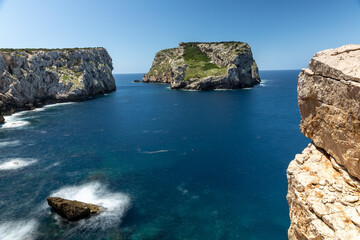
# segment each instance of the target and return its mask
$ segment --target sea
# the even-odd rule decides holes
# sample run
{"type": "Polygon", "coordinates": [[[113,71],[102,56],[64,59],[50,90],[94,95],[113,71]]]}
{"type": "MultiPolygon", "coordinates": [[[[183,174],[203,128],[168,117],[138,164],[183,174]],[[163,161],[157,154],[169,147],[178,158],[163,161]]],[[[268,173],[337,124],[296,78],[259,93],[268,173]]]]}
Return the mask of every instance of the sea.
{"type": "Polygon", "coordinates": [[[29,111],[19,112],[6,117],[6,123],[0,126],[0,240],[60,239],[175,240],[281,239],[287,239],[287,230],[290,224],[288,203],[286,199],[287,189],[286,169],[290,161],[311,142],[299,132],[300,117],[297,101],[297,76],[301,70],[260,71],[262,83],[250,89],[203,91],[171,90],[167,84],[155,84],[133,83],[133,79],[142,79],[142,74],[115,74],[117,88],[115,92],[86,101],[55,104],[29,111]],[[50,210],[46,200],[51,195],[101,205],[107,210],[96,216],[76,222],[68,222],[50,210]]]}

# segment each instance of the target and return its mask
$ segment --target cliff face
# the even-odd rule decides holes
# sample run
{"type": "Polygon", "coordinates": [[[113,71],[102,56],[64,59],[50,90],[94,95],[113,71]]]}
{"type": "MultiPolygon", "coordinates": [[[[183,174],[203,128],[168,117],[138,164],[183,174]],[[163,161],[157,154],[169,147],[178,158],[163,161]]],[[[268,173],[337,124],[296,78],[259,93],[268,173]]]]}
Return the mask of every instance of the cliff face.
{"type": "Polygon", "coordinates": [[[216,43],[180,43],[178,48],[168,49],[163,50],[157,53],[150,70],[143,78],[143,82],[160,83],[170,83],[170,87],[174,89],[181,89],[179,88],[201,90],[224,89],[251,87],[260,82],[258,68],[253,58],[250,46],[248,44],[240,42],[220,42],[216,43]]]}
{"type": "Polygon", "coordinates": [[[289,231],[289,239],[360,239],[360,170],[359,166],[360,154],[359,136],[360,126],[360,45],[347,45],[339,48],[322,51],[316,54],[309,63],[309,69],[305,69],[299,74],[298,93],[299,107],[302,119],[299,130],[314,142],[291,162],[287,171],[288,177],[288,193],[287,198],[290,210],[291,225],[289,231]]]}
{"type": "Polygon", "coordinates": [[[88,97],[112,91],[116,89],[115,82],[112,72],[112,60],[107,51],[103,48],[86,48],[82,49],[0,49],[0,113],[8,114],[17,110],[30,109],[48,102],[55,102],[72,101],[84,99],[88,97]]]}

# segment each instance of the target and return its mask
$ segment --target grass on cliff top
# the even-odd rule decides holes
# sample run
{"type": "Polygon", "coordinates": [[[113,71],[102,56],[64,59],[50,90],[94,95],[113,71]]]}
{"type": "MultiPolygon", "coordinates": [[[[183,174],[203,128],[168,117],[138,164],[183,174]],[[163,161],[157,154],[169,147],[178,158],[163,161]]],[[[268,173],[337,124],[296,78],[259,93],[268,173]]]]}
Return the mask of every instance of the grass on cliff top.
{"type": "Polygon", "coordinates": [[[166,76],[170,78],[172,77],[172,71],[171,66],[169,60],[175,58],[176,56],[175,52],[178,48],[172,48],[168,49],[165,49],[160,51],[156,54],[155,59],[157,59],[158,63],[158,64],[153,65],[150,70],[145,76],[146,77],[154,76],[158,78],[166,76]]]}
{"type": "Polygon", "coordinates": [[[184,47],[184,52],[183,56],[184,60],[188,67],[185,73],[185,82],[192,78],[203,78],[211,76],[221,76],[227,74],[227,67],[221,67],[214,63],[211,63],[211,58],[205,53],[200,50],[196,43],[186,43],[184,47]]]}

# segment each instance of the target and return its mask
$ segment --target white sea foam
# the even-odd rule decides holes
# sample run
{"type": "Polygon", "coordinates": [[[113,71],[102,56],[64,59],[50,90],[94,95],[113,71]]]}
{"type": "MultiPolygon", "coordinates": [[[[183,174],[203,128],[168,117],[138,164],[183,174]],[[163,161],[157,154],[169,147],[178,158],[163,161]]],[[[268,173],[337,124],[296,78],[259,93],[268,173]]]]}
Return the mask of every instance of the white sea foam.
{"type": "MultiPolygon", "coordinates": [[[[98,205],[104,207],[106,210],[98,215],[93,217],[89,219],[83,219],[69,232],[70,236],[72,232],[78,230],[78,228],[87,229],[93,229],[97,227],[102,229],[106,229],[115,225],[119,223],[129,207],[131,201],[129,196],[123,193],[118,192],[114,193],[109,191],[104,185],[99,182],[95,181],[81,185],[64,187],[52,193],[51,192],[51,196],[61,197],[67,199],[81,201],[86,203],[90,203],[98,205]]],[[[57,222],[61,225],[61,220],[57,222]]]]}
{"type": "Polygon", "coordinates": [[[22,158],[10,158],[12,159],[7,159],[4,161],[0,161],[0,171],[5,170],[13,170],[23,168],[32,164],[36,163],[37,161],[36,159],[22,158]]]}
{"type": "Polygon", "coordinates": [[[7,128],[17,128],[26,126],[30,124],[30,121],[20,120],[12,116],[7,117],[6,115],[5,118],[5,122],[4,124],[0,126],[0,128],[6,129],[7,128]]]}
{"type": "Polygon", "coordinates": [[[9,147],[17,146],[20,145],[21,142],[18,140],[14,140],[16,141],[1,141],[0,144],[0,148],[9,147]]]}
{"type": "Polygon", "coordinates": [[[0,239],[3,240],[30,240],[35,239],[35,233],[38,226],[38,222],[33,219],[29,219],[31,220],[8,221],[4,222],[0,222],[0,239]]]}
{"type": "Polygon", "coordinates": [[[180,89],[180,91],[184,91],[193,92],[199,92],[202,90],[188,89],[180,89]]]}
{"type": "Polygon", "coordinates": [[[214,89],[214,91],[233,91],[235,89],[214,89]]]}
{"type": "Polygon", "coordinates": [[[59,103],[46,105],[41,108],[37,108],[33,110],[23,111],[15,113],[10,116],[4,116],[6,122],[2,125],[0,125],[0,128],[4,129],[11,128],[17,128],[24,127],[30,125],[30,123],[27,119],[36,117],[34,116],[23,116],[31,112],[39,112],[47,110],[47,109],[56,107],[64,105],[74,104],[76,102],[68,102],[64,103],[59,103]]]}
{"type": "Polygon", "coordinates": [[[260,83],[260,86],[264,86],[263,87],[268,85],[269,80],[267,79],[262,79],[260,83]]]}
{"type": "Polygon", "coordinates": [[[63,103],[58,103],[46,105],[42,107],[42,109],[46,109],[55,107],[60,106],[66,105],[75,104],[75,102],[65,102],[63,103]]]}
{"type": "Polygon", "coordinates": [[[142,151],[142,153],[149,154],[154,154],[159,153],[168,152],[168,150],[159,150],[155,151],[142,151]]]}

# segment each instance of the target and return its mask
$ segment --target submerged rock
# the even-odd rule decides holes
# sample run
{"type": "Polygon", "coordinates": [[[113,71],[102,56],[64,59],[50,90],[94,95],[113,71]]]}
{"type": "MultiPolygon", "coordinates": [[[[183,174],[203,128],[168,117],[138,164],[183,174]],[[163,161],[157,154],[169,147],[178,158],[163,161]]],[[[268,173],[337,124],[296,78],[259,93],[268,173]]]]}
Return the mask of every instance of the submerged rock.
{"type": "Polygon", "coordinates": [[[187,89],[201,90],[228,89],[252,87],[260,82],[257,64],[253,58],[250,46],[246,43],[242,42],[215,42],[209,43],[193,42],[187,43],[180,43],[178,48],[166,49],[157,53],[150,70],[143,78],[143,82],[158,83],[170,83],[171,89],[178,89],[182,88],[187,89]]]}
{"type": "Polygon", "coordinates": [[[69,200],[57,197],[48,197],[47,200],[48,203],[56,213],[70,221],[74,221],[89,217],[92,215],[100,213],[103,209],[99,206],[92,204],[77,201],[69,200]]]}

